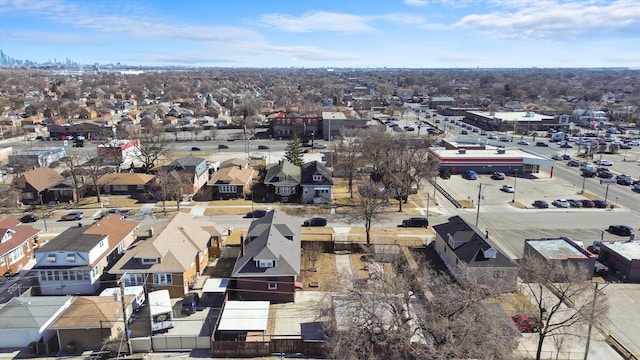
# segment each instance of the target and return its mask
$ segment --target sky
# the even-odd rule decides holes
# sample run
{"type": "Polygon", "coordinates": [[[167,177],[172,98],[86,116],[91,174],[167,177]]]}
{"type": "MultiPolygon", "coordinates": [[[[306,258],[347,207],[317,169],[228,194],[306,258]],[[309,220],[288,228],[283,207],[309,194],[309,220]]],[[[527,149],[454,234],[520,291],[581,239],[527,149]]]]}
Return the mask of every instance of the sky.
{"type": "Polygon", "coordinates": [[[163,66],[319,68],[494,68],[640,67],[640,0],[594,0],[586,1],[564,0],[189,0],[0,0],[0,49],[13,58],[42,62],[67,59],[84,64],[116,64],[163,66]]]}

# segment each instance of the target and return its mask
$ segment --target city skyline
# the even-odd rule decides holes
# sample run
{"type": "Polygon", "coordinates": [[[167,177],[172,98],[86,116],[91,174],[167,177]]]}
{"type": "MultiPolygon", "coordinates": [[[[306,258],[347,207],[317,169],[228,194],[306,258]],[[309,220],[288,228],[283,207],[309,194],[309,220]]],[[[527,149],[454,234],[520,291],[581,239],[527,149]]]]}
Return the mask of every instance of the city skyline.
{"type": "Polygon", "coordinates": [[[196,0],[182,2],[142,0],[133,2],[118,0],[108,2],[60,0],[0,0],[0,49],[12,57],[41,63],[67,59],[83,64],[108,63],[148,66],[249,67],[461,68],[588,67],[638,67],[640,63],[640,0],[599,1],[465,0],[455,1],[447,0],[287,1],[247,1],[225,2],[196,0]]]}

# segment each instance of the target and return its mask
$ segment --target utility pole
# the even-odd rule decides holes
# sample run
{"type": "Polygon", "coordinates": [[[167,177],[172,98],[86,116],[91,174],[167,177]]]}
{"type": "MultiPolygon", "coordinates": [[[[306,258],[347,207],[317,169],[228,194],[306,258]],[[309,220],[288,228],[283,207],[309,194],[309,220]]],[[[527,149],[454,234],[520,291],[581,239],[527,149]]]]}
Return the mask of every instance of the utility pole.
{"type": "Polygon", "coordinates": [[[485,183],[481,183],[480,182],[479,187],[477,202],[477,208],[476,221],[475,223],[476,227],[478,226],[480,209],[481,195],[483,185],[488,186],[493,186],[490,184],[485,183]]]}
{"type": "Polygon", "coordinates": [[[125,296],[125,286],[124,281],[120,280],[120,295],[122,307],[123,316],[124,328],[124,335],[127,347],[127,352],[130,356],[132,354],[128,331],[128,321],[126,313],[126,304],[124,296],[125,296]]]}
{"type": "Polygon", "coordinates": [[[518,169],[515,169],[514,184],[514,191],[513,196],[512,203],[515,203],[516,195],[516,184],[518,173],[518,169]]]}
{"type": "MultiPolygon", "coordinates": [[[[588,331],[586,341],[585,347],[584,360],[587,360],[590,346],[591,335],[593,324],[593,316],[594,318],[596,304],[599,293],[599,283],[595,281],[594,285],[595,285],[594,289],[592,302],[591,307],[591,312],[589,315],[588,331]]],[[[604,289],[607,285],[602,288],[604,289]]]]}

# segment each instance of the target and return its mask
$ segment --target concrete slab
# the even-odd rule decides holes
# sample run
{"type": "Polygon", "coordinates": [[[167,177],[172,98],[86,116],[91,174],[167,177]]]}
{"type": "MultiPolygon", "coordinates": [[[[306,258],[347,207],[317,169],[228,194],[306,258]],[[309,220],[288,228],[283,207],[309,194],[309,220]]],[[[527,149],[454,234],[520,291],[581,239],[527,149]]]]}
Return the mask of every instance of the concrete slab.
{"type": "Polygon", "coordinates": [[[319,318],[326,299],[328,299],[328,294],[317,291],[297,291],[294,303],[272,304],[270,308],[271,313],[275,315],[275,324],[272,335],[281,336],[302,336],[307,339],[317,337],[316,332],[319,325],[319,318]]]}

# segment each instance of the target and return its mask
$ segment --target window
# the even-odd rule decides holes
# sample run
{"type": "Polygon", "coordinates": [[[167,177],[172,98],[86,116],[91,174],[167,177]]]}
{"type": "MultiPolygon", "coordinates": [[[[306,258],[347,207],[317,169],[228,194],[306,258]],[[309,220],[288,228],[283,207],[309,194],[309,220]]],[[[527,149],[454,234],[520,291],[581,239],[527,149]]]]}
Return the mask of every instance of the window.
{"type": "Polygon", "coordinates": [[[318,174],[315,174],[312,176],[312,180],[315,182],[320,182],[322,180],[322,176],[318,174]]]}
{"type": "Polygon", "coordinates": [[[113,191],[126,191],[128,190],[128,186],[126,185],[113,185],[112,188],[113,191]]]}
{"type": "Polygon", "coordinates": [[[141,274],[127,274],[122,278],[126,286],[128,286],[143,285],[144,281],[143,280],[143,275],[141,274]]]}
{"type": "Polygon", "coordinates": [[[33,193],[29,192],[26,192],[22,193],[22,198],[24,199],[31,200],[35,198],[33,193]]]}
{"type": "Polygon", "coordinates": [[[168,273],[162,273],[158,274],[154,274],[153,276],[153,280],[154,284],[159,285],[168,285],[172,284],[172,275],[168,273]]]}
{"type": "Polygon", "coordinates": [[[75,254],[67,254],[66,259],[66,261],[71,262],[75,262],[76,259],[75,254]]]}
{"type": "Polygon", "coordinates": [[[219,186],[219,192],[222,193],[236,193],[237,191],[237,186],[233,185],[221,185],[223,186],[219,186]]]}
{"type": "Polygon", "coordinates": [[[262,268],[266,268],[275,267],[275,260],[259,260],[258,263],[258,267],[262,268]]]}
{"type": "Polygon", "coordinates": [[[56,255],[54,254],[49,254],[47,257],[47,261],[52,262],[56,262],[56,255]]]}
{"type": "Polygon", "coordinates": [[[141,258],[141,263],[144,264],[153,264],[158,263],[158,259],[156,258],[141,258]]]}
{"type": "MultiPolygon", "coordinates": [[[[24,182],[17,182],[16,184],[18,188],[26,188],[26,183],[24,182]]],[[[31,199],[33,198],[33,194],[32,193],[28,193],[31,195],[31,199]]]]}
{"type": "Polygon", "coordinates": [[[62,276],[62,280],[64,281],[68,281],[69,279],[69,275],[67,271],[61,271],[62,276]]]}
{"type": "Polygon", "coordinates": [[[9,253],[10,264],[11,263],[13,263],[23,258],[24,256],[24,252],[22,247],[18,247],[20,248],[17,248],[13,251],[9,253]]]}
{"type": "Polygon", "coordinates": [[[269,282],[268,285],[268,290],[276,290],[277,288],[277,283],[273,282],[269,282]]]}
{"type": "Polygon", "coordinates": [[[279,187],[278,190],[279,195],[291,195],[293,192],[291,187],[279,187]]]}
{"type": "Polygon", "coordinates": [[[138,190],[145,190],[145,186],[143,185],[137,185],[136,188],[138,190]]]}

